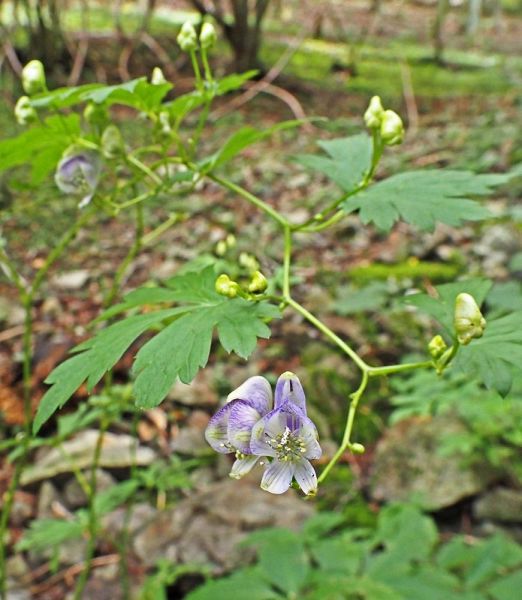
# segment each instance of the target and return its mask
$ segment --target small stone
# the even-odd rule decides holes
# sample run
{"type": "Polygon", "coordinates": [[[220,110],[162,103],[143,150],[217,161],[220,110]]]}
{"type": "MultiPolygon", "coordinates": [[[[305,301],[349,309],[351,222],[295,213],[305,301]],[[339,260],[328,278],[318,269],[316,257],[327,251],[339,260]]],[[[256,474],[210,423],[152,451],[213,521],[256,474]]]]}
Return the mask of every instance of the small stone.
{"type": "Polygon", "coordinates": [[[209,447],[204,438],[204,431],[209,422],[209,417],[206,412],[195,410],[191,415],[186,426],[178,432],[176,436],[171,443],[171,450],[178,453],[190,456],[204,456],[209,454],[209,447]]]}
{"type": "Polygon", "coordinates": [[[37,519],[56,518],[56,514],[53,509],[53,505],[58,502],[61,503],[61,496],[55,486],[50,481],[44,481],[40,488],[37,506],[37,519]]]}
{"type": "Polygon", "coordinates": [[[475,495],[487,487],[495,475],[486,463],[472,467],[465,467],[457,460],[449,460],[437,453],[442,437],[464,431],[464,426],[453,418],[443,416],[431,418],[416,418],[406,419],[388,429],[377,445],[370,480],[371,494],[373,499],[379,501],[405,501],[415,499],[425,510],[439,510],[453,505],[464,498],[475,495]]]}
{"type": "Polygon", "coordinates": [[[473,506],[473,512],[477,519],[490,519],[494,521],[513,523],[522,523],[522,491],[501,487],[497,487],[482,496],[476,500],[473,506]]]}
{"type": "Polygon", "coordinates": [[[59,274],[54,276],[51,281],[51,285],[61,290],[71,291],[78,290],[84,286],[89,278],[90,275],[88,270],[80,269],[59,274]]]}
{"type": "MultiPolygon", "coordinates": [[[[145,527],[156,515],[158,511],[149,504],[143,502],[133,505],[127,525],[129,533],[133,534],[145,527]]],[[[102,516],[101,521],[103,529],[110,535],[115,537],[121,533],[126,523],[128,513],[126,507],[120,507],[102,516]]]]}
{"type": "MultiPolygon", "coordinates": [[[[44,479],[48,479],[60,474],[72,472],[72,465],[81,470],[85,469],[91,466],[99,434],[98,430],[85,430],[63,444],[60,450],[53,448],[44,455],[38,457],[35,463],[24,471],[21,480],[22,486],[44,479]],[[64,461],[64,455],[69,459],[64,461]]],[[[146,466],[152,463],[156,457],[155,452],[150,448],[138,445],[133,437],[125,434],[117,434],[105,432],[99,462],[99,466],[103,468],[121,468],[128,467],[134,464],[138,466],[146,466]]]]}

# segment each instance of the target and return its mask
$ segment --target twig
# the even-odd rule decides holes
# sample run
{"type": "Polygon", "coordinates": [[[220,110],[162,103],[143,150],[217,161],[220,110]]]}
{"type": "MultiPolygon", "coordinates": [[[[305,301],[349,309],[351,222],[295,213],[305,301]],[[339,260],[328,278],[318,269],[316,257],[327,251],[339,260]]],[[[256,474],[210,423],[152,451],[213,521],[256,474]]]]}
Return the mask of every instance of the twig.
{"type": "Polygon", "coordinates": [[[79,41],[75,55],[72,69],[67,82],[68,86],[76,86],[79,81],[84,67],[89,45],[89,40],[88,36],[83,36],[79,41]]]}
{"type": "Polygon", "coordinates": [[[418,127],[419,116],[416,102],[411,77],[411,72],[409,66],[405,60],[401,60],[400,63],[403,92],[408,119],[408,129],[413,137],[417,131],[418,127]]]}

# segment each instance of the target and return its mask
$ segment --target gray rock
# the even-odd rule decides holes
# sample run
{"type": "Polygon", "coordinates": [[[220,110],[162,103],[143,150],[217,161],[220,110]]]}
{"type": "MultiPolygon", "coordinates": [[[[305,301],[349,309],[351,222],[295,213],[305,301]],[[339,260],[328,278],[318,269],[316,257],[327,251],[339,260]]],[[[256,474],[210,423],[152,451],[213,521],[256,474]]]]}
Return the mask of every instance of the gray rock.
{"type": "Polygon", "coordinates": [[[402,421],[389,429],[378,443],[370,476],[370,489],[372,498],[378,501],[398,501],[417,500],[426,510],[438,510],[452,505],[465,498],[476,494],[485,489],[492,480],[494,473],[485,465],[479,465],[474,468],[462,466],[459,461],[454,458],[443,457],[437,453],[441,438],[449,433],[457,433],[463,430],[463,426],[454,419],[445,416],[433,418],[414,418],[402,421]]]}
{"type": "Polygon", "coordinates": [[[245,556],[245,549],[237,550],[237,545],[252,529],[268,526],[280,526],[296,529],[313,513],[313,506],[301,499],[292,491],[280,496],[275,496],[262,491],[259,487],[259,473],[237,481],[228,479],[209,486],[202,492],[195,493],[175,506],[159,513],[134,539],[134,551],[146,566],[152,566],[162,557],[181,563],[196,563],[210,565],[215,573],[222,573],[241,563],[245,556]]]}
{"type": "Polygon", "coordinates": [[[59,274],[54,276],[51,281],[51,284],[58,289],[70,291],[78,290],[84,286],[89,278],[89,271],[84,269],[80,269],[59,274]]]}
{"type": "Polygon", "coordinates": [[[513,523],[522,523],[522,491],[501,487],[497,487],[476,500],[473,506],[474,515],[479,519],[490,519],[494,521],[513,523]]]}
{"type": "Polygon", "coordinates": [[[55,486],[50,481],[44,481],[40,488],[37,505],[37,519],[56,518],[56,513],[53,509],[53,505],[56,503],[61,503],[61,496],[55,486]]]}
{"type": "MultiPolygon", "coordinates": [[[[66,484],[63,491],[64,499],[69,508],[76,508],[86,505],[88,500],[84,490],[83,489],[76,478],[71,478],[66,484]]],[[[96,473],[97,491],[100,492],[107,490],[117,482],[112,475],[103,469],[97,469],[96,473]]],[[[90,482],[92,469],[83,473],[90,484],[90,482]]]]}
{"type": "Polygon", "coordinates": [[[204,456],[209,454],[209,447],[204,436],[204,430],[208,424],[209,418],[208,414],[202,411],[195,410],[191,414],[187,424],[184,428],[178,430],[170,445],[172,451],[191,456],[204,456]]]}
{"type": "Polygon", "coordinates": [[[195,379],[189,384],[185,384],[179,381],[176,382],[169,392],[168,397],[171,400],[187,406],[216,406],[218,403],[218,397],[209,376],[210,371],[200,370],[195,379]]]}
{"type": "MultiPolygon", "coordinates": [[[[145,526],[157,515],[157,510],[147,503],[138,503],[133,506],[127,526],[129,533],[135,533],[145,526]]],[[[105,532],[111,536],[115,537],[120,534],[126,523],[127,517],[127,509],[124,507],[120,507],[102,516],[101,521],[102,526],[105,532]]]]}
{"type": "Polygon", "coordinates": [[[33,596],[29,591],[21,588],[16,587],[15,583],[9,579],[7,581],[7,600],[31,600],[33,596]]]}
{"type": "MultiPolygon", "coordinates": [[[[67,473],[72,471],[71,465],[78,469],[82,470],[91,466],[98,437],[98,430],[86,430],[61,445],[61,451],[57,449],[52,449],[43,456],[38,457],[35,463],[24,471],[21,480],[22,486],[44,479],[48,479],[62,473],[67,473]],[[65,461],[64,456],[70,457],[65,461]]],[[[134,463],[139,466],[146,466],[152,463],[156,456],[155,452],[150,448],[141,446],[135,447],[135,440],[132,436],[107,432],[104,436],[99,462],[99,466],[103,468],[121,468],[130,466],[134,463]]]]}

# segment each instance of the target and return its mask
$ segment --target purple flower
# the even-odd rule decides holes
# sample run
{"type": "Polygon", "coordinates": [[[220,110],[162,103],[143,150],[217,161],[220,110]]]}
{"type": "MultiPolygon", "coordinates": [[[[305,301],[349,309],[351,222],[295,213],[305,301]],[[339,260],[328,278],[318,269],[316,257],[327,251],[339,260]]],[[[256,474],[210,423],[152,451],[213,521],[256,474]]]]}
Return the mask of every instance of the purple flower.
{"type": "Polygon", "coordinates": [[[83,197],[79,205],[81,209],[90,202],[94,194],[99,179],[101,167],[100,159],[95,153],[86,151],[79,151],[63,157],[57,167],[55,175],[55,183],[62,192],[75,195],[82,195],[83,197]]]}
{"type": "Polygon", "coordinates": [[[252,377],[228,396],[226,405],[212,417],[205,433],[206,440],[218,453],[236,453],[236,460],[230,473],[231,477],[240,478],[251,470],[258,460],[265,456],[266,469],[260,486],[267,491],[277,494],[286,492],[294,478],[306,494],[313,494],[317,488],[317,478],[309,459],[319,458],[321,454],[316,427],[306,414],[306,401],[304,391],[298,378],[292,372],[285,372],[279,378],[276,385],[274,403],[272,405],[272,392],[268,381],[261,376],[252,377]]]}
{"type": "Polygon", "coordinates": [[[275,408],[259,420],[252,429],[250,448],[253,455],[272,457],[266,469],[261,482],[261,488],[275,494],[284,493],[290,486],[294,478],[305,494],[314,494],[317,489],[317,477],[309,459],[319,459],[322,453],[318,440],[317,428],[306,415],[305,396],[300,382],[294,374],[287,372],[280,376],[276,386],[275,408]]]}
{"type": "Polygon", "coordinates": [[[236,458],[230,473],[231,477],[239,479],[251,470],[260,457],[252,455],[250,448],[250,441],[252,428],[260,419],[272,409],[272,391],[269,383],[264,377],[254,376],[247,380],[227,397],[227,402],[211,419],[205,431],[205,437],[210,446],[219,453],[230,453],[235,452],[236,458]]]}

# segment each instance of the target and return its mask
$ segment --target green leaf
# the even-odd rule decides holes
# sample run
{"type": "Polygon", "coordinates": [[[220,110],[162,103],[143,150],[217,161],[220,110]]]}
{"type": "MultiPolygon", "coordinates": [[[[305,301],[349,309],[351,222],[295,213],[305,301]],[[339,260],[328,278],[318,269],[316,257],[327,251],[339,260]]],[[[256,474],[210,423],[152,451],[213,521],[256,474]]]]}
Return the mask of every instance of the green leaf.
{"type": "Polygon", "coordinates": [[[461,348],[454,361],[455,365],[469,375],[473,376],[484,382],[488,389],[495,389],[501,396],[506,396],[511,389],[514,373],[522,370],[522,310],[494,320],[488,319],[485,332],[482,338],[473,341],[467,346],[461,348]]]}
{"type": "Polygon", "coordinates": [[[476,560],[468,572],[465,580],[467,588],[481,587],[488,581],[498,575],[503,575],[506,570],[522,564],[522,547],[502,534],[497,534],[482,545],[477,553],[476,560]]]}
{"type": "Polygon", "coordinates": [[[456,297],[461,293],[467,293],[473,296],[480,308],[493,284],[490,280],[482,278],[473,278],[467,280],[446,284],[439,285],[434,288],[438,297],[434,297],[423,293],[410,295],[404,298],[405,303],[415,306],[435,318],[444,328],[450,340],[454,338],[454,314],[456,297]]]}
{"type": "Polygon", "coordinates": [[[522,310],[522,283],[515,281],[506,281],[508,282],[496,283],[487,297],[487,305],[498,313],[514,312],[512,311],[522,310]]]}
{"type": "Polygon", "coordinates": [[[31,164],[32,174],[32,182],[36,184],[41,182],[50,171],[54,170],[63,152],[73,141],[75,137],[80,131],[80,120],[76,113],[62,117],[54,116],[47,117],[42,125],[35,126],[23,132],[16,137],[0,141],[0,171],[24,164],[31,164]]]}
{"type": "Polygon", "coordinates": [[[224,142],[215,154],[203,160],[200,164],[200,170],[205,173],[214,170],[228,162],[243,150],[253,144],[272,135],[277,132],[297,127],[303,124],[304,120],[293,120],[280,123],[265,130],[261,130],[248,126],[240,129],[224,142]]]}
{"type": "Polygon", "coordinates": [[[219,96],[224,95],[232,91],[239,89],[248,81],[254,78],[259,72],[258,70],[250,70],[240,74],[233,74],[226,76],[217,82],[217,87],[216,94],[219,96]]]}
{"type": "Polygon", "coordinates": [[[75,520],[41,519],[31,521],[29,530],[25,532],[23,536],[17,544],[17,550],[22,551],[30,550],[35,551],[41,551],[50,548],[55,548],[64,542],[72,539],[76,539],[82,536],[84,529],[83,525],[79,521],[75,520]]]}
{"type": "Polygon", "coordinates": [[[215,274],[213,268],[208,268],[202,274],[190,273],[169,281],[169,286],[174,286],[173,296],[176,300],[192,304],[190,311],[173,322],[144,346],[137,354],[133,369],[136,378],[134,388],[137,405],[143,407],[154,407],[161,402],[177,378],[186,383],[191,381],[199,369],[205,366],[208,360],[214,329],[217,329],[220,343],[227,352],[233,352],[246,359],[256,346],[257,338],[269,338],[270,331],[264,320],[280,317],[280,313],[277,307],[265,302],[250,302],[241,298],[229,299],[225,298],[214,291],[215,274]]]}
{"type": "Polygon", "coordinates": [[[258,565],[264,576],[274,587],[284,592],[288,596],[297,595],[306,578],[310,568],[309,561],[305,551],[302,539],[298,534],[286,529],[273,528],[268,530],[262,530],[250,535],[244,543],[255,546],[258,554],[258,565]]]}
{"type": "Polygon", "coordinates": [[[186,596],[186,600],[282,600],[282,597],[274,592],[264,578],[262,572],[257,568],[248,568],[237,572],[226,578],[214,581],[210,581],[186,596]]]}
{"type": "Polygon", "coordinates": [[[354,542],[352,535],[336,536],[335,538],[316,541],[311,547],[311,551],[314,558],[321,569],[326,573],[333,573],[354,575],[358,572],[363,560],[367,544],[354,542]]]}
{"type": "Polygon", "coordinates": [[[389,231],[397,220],[401,219],[423,230],[433,230],[437,221],[456,227],[465,221],[481,220],[490,216],[490,211],[469,197],[489,195],[495,187],[507,182],[510,178],[509,174],[479,175],[466,171],[442,170],[417,170],[398,174],[375,184],[347,199],[342,206],[347,213],[358,211],[363,224],[373,223],[381,230],[389,231]]]}
{"type": "Polygon", "coordinates": [[[136,491],[139,485],[138,481],[134,479],[131,479],[112,486],[106,490],[103,491],[96,494],[95,501],[95,511],[98,516],[110,512],[125,503],[136,491]]]}
{"type": "Polygon", "coordinates": [[[318,145],[329,155],[298,155],[294,160],[303,166],[323,173],[346,192],[352,192],[361,181],[371,166],[372,150],[372,139],[364,133],[348,137],[318,142],[318,145]]]}
{"type": "Polygon", "coordinates": [[[516,600],[522,587],[522,569],[507,575],[502,575],[501,579],[488,588],[488,593],[496,600],[516,600]]]}
{"type": "Polygon", "coordinates": [[[112,368],[135,339],[153,325],[171,316],[173,311],[166,310],[144,315],[137,315],[124,320],[102,330],[95,336],[73,349],[76,354],[61,364],[51,372],[46,381],[51,387],[42,398],[38,407],[33,426],[33,431],[37,432],[41,427],[74,393],[87,379],[89,391],[100,381],[104,374],[112,368]]]}

